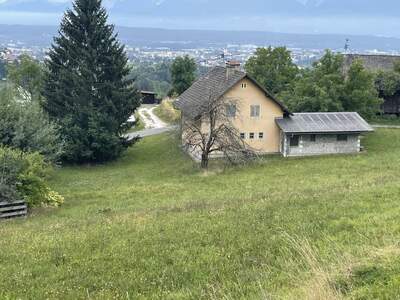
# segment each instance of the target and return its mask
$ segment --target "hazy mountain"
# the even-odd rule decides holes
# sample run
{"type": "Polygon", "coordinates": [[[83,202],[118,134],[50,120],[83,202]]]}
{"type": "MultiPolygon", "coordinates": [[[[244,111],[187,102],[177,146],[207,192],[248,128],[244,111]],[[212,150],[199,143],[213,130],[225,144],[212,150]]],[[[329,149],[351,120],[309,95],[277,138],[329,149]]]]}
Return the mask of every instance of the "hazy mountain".
{"type": "MultiPolygon", "coordinates": [[[[342,49],[346,38],[350,36],[352,49],[360,51],[375,49],[384,50],[382,51],[400,49],[400,39],[368,36],[328,35],[300,34],[274,33],[268,32],[246,31],[220,31],[198,30],[175,30],[140,28],[116,27],[122,42],[130,46],[142,46],[163,47],[167,46],[176,49],[211,46],[224,47],[228,44],[254,44],[260,46],[280,46],[282,45],[294,48],[315,49],[342,49]]],[[[28,46],[37,46],[46,47],[50,45],[53,37],[57,34],[57,26],[40,26],[0,25],[0,45],[6,43],[19,41],[28,46]]]]}
{"type": "MultiPolygon", "coordinates": [[[[246,30],[258,30],[280,32],[314,33],[368,34],[400,37],[400,24],[399,19],[400,1],[396,0],[249,0],[245,1],[231,0],[103,0],[104,5],[109,9],[111,20],[120,26],[174,28],[185,29],[190,28],[203,29],[246,30]]],[[[0,23],[7,24],[42,24],[53,25],[58,24],[63,11],[71,5],[71,0],[0,0],[0,23]]]]}
{"type": "MultiPolygon", "coordinates": [[[[124,14],[146,14],[168,16],[197,16],[214,14],[263,15],[278,14],[293,15],[297,16],[302,15],[319,16],[328,14],[343,15],[377,15],[398,16],[398,11],[400,4],[399,0],[290,0],[248,0],[243,2],[227,0],[130,0],[104,0],[105,5],[110,8],[112,12],[124,14]]],[[[0,0],[0,10],[35,12],[60,12],[70,5],[70,0],[0,0]]]]}

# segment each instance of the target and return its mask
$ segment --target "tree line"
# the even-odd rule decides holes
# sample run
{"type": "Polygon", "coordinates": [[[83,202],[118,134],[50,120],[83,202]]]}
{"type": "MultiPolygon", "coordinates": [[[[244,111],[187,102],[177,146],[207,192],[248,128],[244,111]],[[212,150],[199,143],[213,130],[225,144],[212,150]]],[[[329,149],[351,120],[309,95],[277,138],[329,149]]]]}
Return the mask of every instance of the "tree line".
{"type": "MultiPolygon", "coordinates": [[[[392,96],[400,90],[400,64],[395,67],[393,71],[385,71],[371,72],[365,69],[362,62],[357,60],[353,62],[348,71],[344,73],[344,55],[327,50],[322,58],[313,64],[311,68],[301,68],[293,62],[290,51],[285,47],[274,48],[258,48],[255,53],[246,63],[244,67],[245,71],[260,84],[283,102],[292,112],[309,112],[356,111],[366,118],[370,118],[381,112],[382,96],[392,96]]],[[[172,74],[176,73],[175,79],[174,90],[179,94],[186,90],[194,81],[195,75],[193,68],[195,62],[188,57],[175,60],[176,68],[172,68],[172,74]]]]}
{"type": "Polygon", "coordinates": [[[245,66],[246,72],[279,98],[294,112],[302,112],[356,111],[365,117],[371,117],[380,111],[380,106],[383,101],[379,96],[379,76],[365,69],[361,61],[353,62],[348,72],[344,73],[344,56],[327,50],[324,56],[310,68],[302,69],[296,66],[291,58],[290,51],[284,47],[272,48],[259,48],[253,57],[249,59],[245,66]]]}

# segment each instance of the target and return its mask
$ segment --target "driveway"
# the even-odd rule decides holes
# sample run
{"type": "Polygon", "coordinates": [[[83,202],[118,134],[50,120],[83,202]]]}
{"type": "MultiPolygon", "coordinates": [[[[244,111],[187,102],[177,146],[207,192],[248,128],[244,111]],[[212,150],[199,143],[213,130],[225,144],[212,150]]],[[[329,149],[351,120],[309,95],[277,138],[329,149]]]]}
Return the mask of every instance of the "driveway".
{"type": "Polygon", "coordinates": [[[176,130],[179,127],[175,125],[170,125],[164,122],[160,119],[154,114],[154,109],[158,106],[142,106],[138,111],[138,113],[145,126],[145,129],[140,131],[130,133],[125,135],[129,140],[139,137],[142,138],[150,136],[157,135],[162,133],[176,130]]]}
{"type": "Polygon", "coordinates": [[[138,112],[141,118],[141,119],[144,123],[146,129],[157,128],[164,128],[168,126],[168,124],[167,124],[160,119],[154,114],[154,109],[158,106],[144,106],[140,108],[139,108],[138,112]]]}

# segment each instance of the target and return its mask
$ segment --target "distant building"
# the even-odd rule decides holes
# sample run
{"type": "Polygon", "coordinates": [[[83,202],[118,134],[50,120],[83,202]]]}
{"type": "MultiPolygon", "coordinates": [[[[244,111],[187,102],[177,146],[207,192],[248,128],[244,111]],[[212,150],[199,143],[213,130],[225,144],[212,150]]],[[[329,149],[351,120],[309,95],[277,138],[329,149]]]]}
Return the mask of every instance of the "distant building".
{"type": "Polygon", "coordinates": [[[142,99],[142,104],[158,104],[160,103],[160,99],[158,99],[157,100],[156,93],[149,91],[140,91],[142,99]]]}
{"type": "Polygon", "coordinates": [[[199,159],[200,151],[192,146],[191,141],[187,140],[187,124],[194,123],[206,133],[210,128],[206,117],[202,115],[202,107],[210,99],[205,91],[212,90],[221,98],[236,99],[235,104],[227,106],[230,112],[231,122],[247,145],[261,154],[280,153],[284,156],[300,156],[345,153],[356,153],[361,150],[360,135],[373,130],[357,113],[313,113],[293,114],[278,100],[246,73],[239,70],[240,66],[237,62],[229,62],[226,67],[214,67],[204,76],[200,78],[187,90],[179,96],[175,105],[182,113],[182,144],[193,158],[199,159]]]}
{"type": "MultiPolygon", "coordinates": [[[[373,72],[382,71],[393,71],[396,64],[399,63],[400,65],[400,56],[388,55],[373,55],[351,54],[345,54],[344,57],[344,64],[343,71],[347,74],[353,62],[357,60],[361,61],[366,69],[373,72]]],[[[384,114],[395,114],[400,116],[400,89],[396,94],[390,97],[387,97],[382,94],[382,92],[380,96],[384,99],[384,103],[382,105],[382,110],[384,114]]]]}

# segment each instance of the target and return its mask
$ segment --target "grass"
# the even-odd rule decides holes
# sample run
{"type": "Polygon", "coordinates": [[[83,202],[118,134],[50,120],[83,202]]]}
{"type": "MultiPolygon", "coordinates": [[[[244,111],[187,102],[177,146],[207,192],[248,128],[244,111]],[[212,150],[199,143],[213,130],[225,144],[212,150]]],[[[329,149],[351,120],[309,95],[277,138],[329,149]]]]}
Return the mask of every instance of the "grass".
{"type": "Polygon", "coordinates": [[[400,213],[399,198],[400,130],[380,129],[366,138],[363,143],[368,151],[362,154],[290,159],[271,157],[246,167],[226,168],[217,163],[206,173],[199,171],[188,158],[180,152],[172,136],[164,135],[144,139],[127,152],[118,162],[98,166],[68,167],[56,171],[51,181],[52,187],[66,197],[66,204],[58,209],[37,209],[25,220],[14,220],[0,223],[0,299],[342,299],[396,299],[400,293],[400,213]]]}
{"type": "Polygon", "coordinates": [[[180,112],[176,110],[173,106],[173,100],[169,99],[164,99],[159,106],[157,106],[154,110],[154,114],[160,118],[163,121],[168,124],[173,124],[177,123],[180,119],[180,112]]]}
{"type": "Polygon", "coordinates": [[[369,119],[370,124],[383,125],[391,125],[400,126],[400,117],[398,117],[395,115],[383,115],[381,116],[376,116],[370,120],[369,119]]]}

